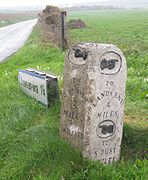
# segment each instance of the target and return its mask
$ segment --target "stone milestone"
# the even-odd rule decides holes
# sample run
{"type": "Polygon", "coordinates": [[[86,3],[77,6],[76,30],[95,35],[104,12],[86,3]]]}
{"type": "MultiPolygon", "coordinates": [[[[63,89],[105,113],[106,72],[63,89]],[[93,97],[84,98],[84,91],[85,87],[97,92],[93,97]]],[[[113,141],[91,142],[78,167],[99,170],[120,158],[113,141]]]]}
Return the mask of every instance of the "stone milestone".
{"type": "Polygon", "coordinates": [[[50,43],[55,46],[61,47],[63,49],[67,48],[67,29],[66,16],[66,12],[58,8],[59,7],[51,6],[47,5],[45,9],[40,13],[38,15],[38,23],[37,23],[40,28],[41,26],[42,34],[42,39],[44,42],[45,43],[50,43]]]}
{"type": "Polygon", "coordinates": [[[65,61],[64,74],[64,78],[62,94],[61,121],[61,136],[74,146],[82,151],[83,156],[93,160],[98,160],[107,164],[120,159],[120,149],[122,137],[124,112],[125,96],[125,88],[127,73],[126,61],[121,51],[116,46],[108,44],[82,43],[79,43],[74,45],[68,52],[65,61]]]}
{"type": "Polygon", "coordinates": [[[39,101],[44,104],[48,106],[49,106],[53,103],[59,98],[58,85],[58,80],[56,76],[46,73],[45,72],[30,68],[30,69],[23,70],[19,70],[18,81],[19,79],[20,86],[23,92],[39,101]]]}

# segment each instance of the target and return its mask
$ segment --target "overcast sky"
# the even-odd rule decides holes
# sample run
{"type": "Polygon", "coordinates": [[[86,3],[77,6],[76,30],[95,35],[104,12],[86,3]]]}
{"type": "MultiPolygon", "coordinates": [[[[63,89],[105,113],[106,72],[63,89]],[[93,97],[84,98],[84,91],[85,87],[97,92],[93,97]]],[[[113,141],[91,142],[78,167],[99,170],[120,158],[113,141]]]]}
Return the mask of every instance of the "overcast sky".
{"type": "MultiPolygon", "coordinates": [[[[29,6],[33,7],[37,6],[44,7],[47,5],[66,5],[66,7],[71,6],[74,4],[78,4],[79,3],[83,4],[84,2],[89,3],[90,6],[91,4],[91,2],[94,6],[94,3],[93,2],[98,2],[98,5],[112,5],[116,7],[148,7],[148,0],[0,0],[0,8],[3,7],[12,7],[25,6],[29,6]]],[[[95,4],[96,5],[96,3],[95,4]]]]}
{"type": "Polygon", "coordinates": [[[87,1],[91,2],[108,1],[106,0],[0,0],[0,7],[9,7],[24,6],[44,6],[49,4],[52,5],[57,5],[68,4],[70,6],[74,3],[78,3],[89,2],[87,1]]]}

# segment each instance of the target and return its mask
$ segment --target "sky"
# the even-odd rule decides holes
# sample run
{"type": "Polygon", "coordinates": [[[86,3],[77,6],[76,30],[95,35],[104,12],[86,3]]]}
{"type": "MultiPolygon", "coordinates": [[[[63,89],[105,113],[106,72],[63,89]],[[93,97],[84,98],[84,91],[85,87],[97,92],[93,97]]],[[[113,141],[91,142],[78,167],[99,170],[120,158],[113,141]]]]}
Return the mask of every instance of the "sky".
{"type": "Polygon", "coordinates": [[[99,1],[97,2],[102,1],[108,1],[106,0],[0,0],[0,7],[9,7],[24,6],[44,6],[49,4],[52,5],[57,5],[68,4],[66,5],[70,6],[74,3],[81,3],[89,1],[89,2],[93,1],[92,2],[96,1],[94,2],[99,1]]]}
{"type": "Polygon", "coordinates": [[[89,3],[90,6],[92,2],[93,6],[94,4],[94,2],[99,2],[96,4],[101,5],[111,5],[117,7],[147,7],[148,9],[148,0],[0,0],[0,8],[6,7],[10,7],[30,6],[31,8],[34,7],[38,6],[43,8],[44,7],[47,5],[53,5],[58,6],[63,5],[67,7],[71,7],[74,3],[74,5],[79,3],[83,4],[84,2],[89,3]]]}

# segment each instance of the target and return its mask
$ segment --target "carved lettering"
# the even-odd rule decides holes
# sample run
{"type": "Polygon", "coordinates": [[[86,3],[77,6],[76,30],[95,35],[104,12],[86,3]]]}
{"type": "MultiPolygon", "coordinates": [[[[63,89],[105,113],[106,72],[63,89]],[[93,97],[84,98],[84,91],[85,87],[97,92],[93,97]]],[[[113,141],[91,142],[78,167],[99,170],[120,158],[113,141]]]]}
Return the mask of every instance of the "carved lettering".
{"type": "Polygon", "coordinates": [[[71,130],[68,128],[64,128],[63,131],[65,133],[68,135],[75,136],[79,136],[77,137],[83,138],[84,132],[83,134],[83,130],[82,132],[73,130],[71,130]]]}
{"type": "Polygon", "coordinates": [[[113,86],[114,82],[112,81],[107,81],[106,84],[108,86],[113,86]]]}
{"type": "Polygon", "coordinates": [[[77,119],[78,117],[78,113],[73,111],[65,110],[64,111],[64,115],[69,118],[73,119],[77,119]]]}
{"type": "Polygon", "coordinates": [[[98,116],[100,118],[105,118],[118,117],[118,111],[104,111],[106,112],[102,112],[100,113],[99,111],[98,116]]]}
{"type": "Polygon", "coordinates": [[[102,141],[104,147],[105,146],[106,146],[110,144],[110,141],[102,141]]]}
{"type": "Polygon", "coordinates": [[[103,149],[102,150],[102,155],[111,155],[115,153],[116,153],[116,146],[115,148],[103,149]]]}
{"type": "Polygon", "coordinates": [[[121,98],[121,94],[120,96],[118,92],[109,91],[105,91],[101,93],[99,97],[98,95],[97,98],[100,102],[103,98],[107,97],[111,97],[117,99],[122,106],[124,103],[124,101],[122,97],[121,98]]]}

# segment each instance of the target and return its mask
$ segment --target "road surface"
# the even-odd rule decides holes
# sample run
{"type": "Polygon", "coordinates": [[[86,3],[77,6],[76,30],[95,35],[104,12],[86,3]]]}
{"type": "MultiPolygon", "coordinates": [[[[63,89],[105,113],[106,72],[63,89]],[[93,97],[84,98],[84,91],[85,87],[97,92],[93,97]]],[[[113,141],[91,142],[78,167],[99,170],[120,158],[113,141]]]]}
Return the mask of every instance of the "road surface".
{"type": "Polygon", "coordinates": [[[0,63],[2,62],[8,57],[14,53],[18,51],[17,50],[23,46],[25,42],[28,38],[31,33],[33,28],[37,21],[37,19],[33,19],[35,20],[31,20],[25,21],[11,25],[4,27],[0,28],[0,63]]]}

